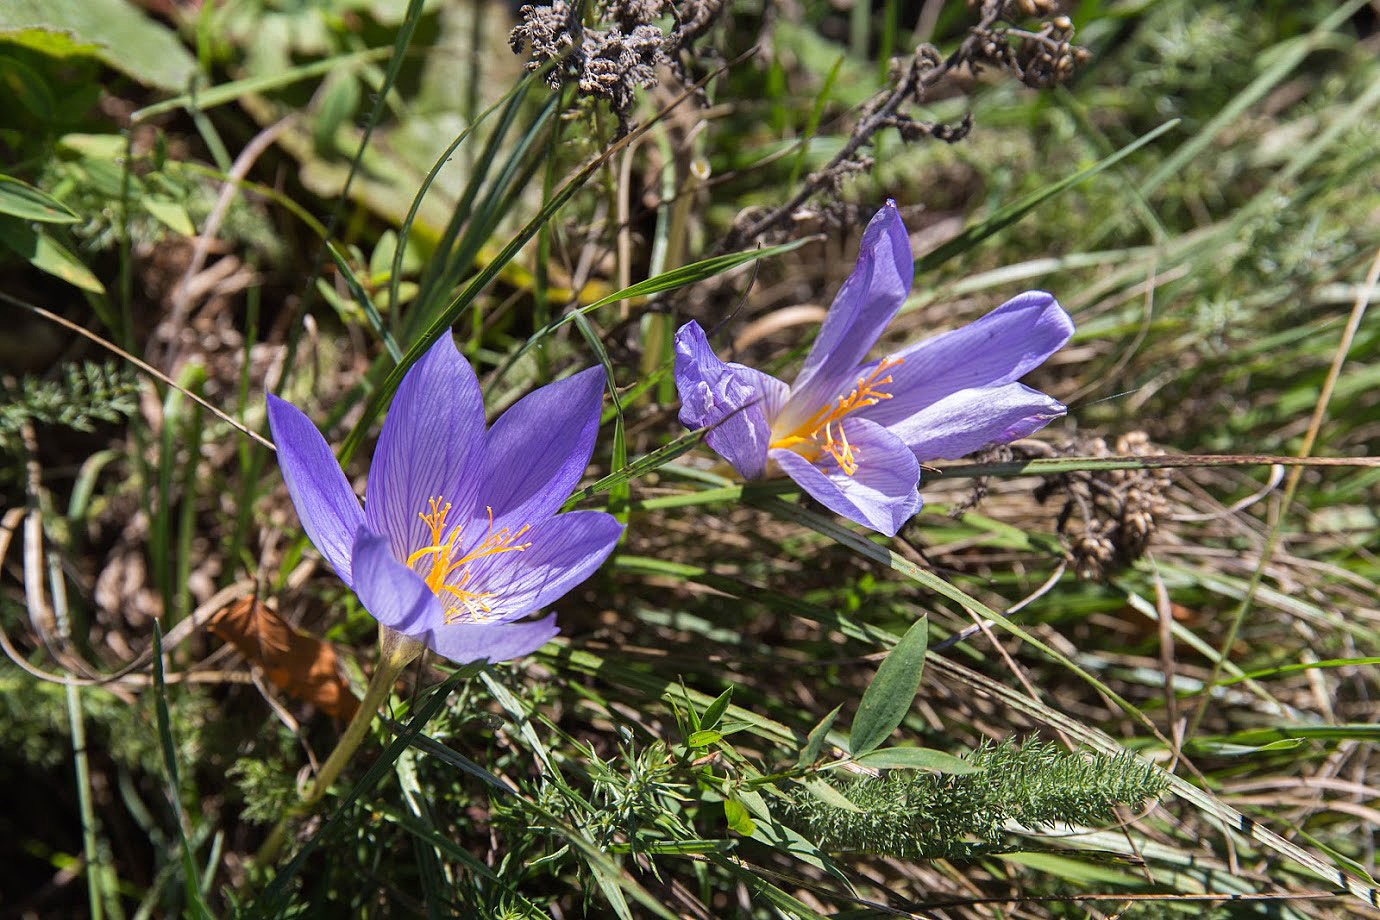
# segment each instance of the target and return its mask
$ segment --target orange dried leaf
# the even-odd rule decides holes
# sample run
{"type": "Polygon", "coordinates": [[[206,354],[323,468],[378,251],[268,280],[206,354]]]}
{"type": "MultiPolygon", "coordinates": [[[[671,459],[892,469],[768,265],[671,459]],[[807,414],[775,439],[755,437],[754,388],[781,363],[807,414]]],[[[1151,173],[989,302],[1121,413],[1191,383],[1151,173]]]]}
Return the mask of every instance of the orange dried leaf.
{"type": "Polygon", "coordinates": [[[211,631],[234,646],[252,662],[261,667],[270,681],[288,695],[310,703],[338,719],[349,720],[358,708],[358,701],[342,675],[335,650],[330,644],[293,628],[265,605],[255,598],[245,598],[217,612],[206,622],[211,631]]]}

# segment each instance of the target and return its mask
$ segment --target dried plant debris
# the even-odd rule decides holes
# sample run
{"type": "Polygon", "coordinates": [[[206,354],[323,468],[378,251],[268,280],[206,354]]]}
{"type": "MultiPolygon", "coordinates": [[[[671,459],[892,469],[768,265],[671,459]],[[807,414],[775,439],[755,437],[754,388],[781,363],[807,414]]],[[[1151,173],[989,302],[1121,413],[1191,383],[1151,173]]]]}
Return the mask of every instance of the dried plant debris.
{"type": "Polygon", "coordinates": [[[1072,21],[1067,16],[1059,15],[1041,23],[1034,31],[1020,28],[1009,23],[1018,16],[1034,17],[1050,15],[1057,5],[1052,0],[983,0],[983,21],[969,34],[972,47],[966,63],[975,72],[985,65],[997,67],[1014,75],[1025,85],[1035,88],[1047,88],[1068,80],[1088,57],[1087,50],[1072,45],[1074,30],[1072,21]],[[999,19],[1006,22],[989,22],[986,11],[1000,7],[999,19]]]}
{"type": "Polygon", "coordinates": [[[847,226],[847,218],[835,202],[846,178],[870,170],[874,162],[866,150],[881,130],[893,127],[907,144],[929,138],[953,144],[965,138],[972,127],[971,115],[954,124],[928,122],[914,117],[908,109],[925,101],[928,91],[950,76],[963,72],[976,73],[987,67],[999,67],[1032,88],[1048,88],[1069,79],[1088,56],[1087,50],[1072,45],[1073,25],[1067,16],[1058,16],[1027,30],[1016,25],[1023,19],[1052,12],[1054,4],[1048,0],[982,0],[979,20],[956,50],[946,58],[932,45],[920,44],[910,56],[893,60],[890,85],[863,106],[846,142],[825,167],[809,175],[791,197],[778,207],[744,212],[718,247],[719,252],[741,248],[761,235],[778,229],[801,213],[802,205],[823,194],[824,202],[816,206],[812,215],[822,218],[827,226],[847,226]]]}
{"type": "Polygon", "coordinates": [[[518,11],[521,21],[510,33],[510,44],[516,54],[527,48],[529,70],[536,70],[556,61],[546,80],[554,90],[573,83],[583,96],[605,100],[618,118],[618,136],[626,134],[636,91],[658,84],[657,65],[665,65],[683,82],[692,82],[681,56],[706,32],[724,8],[722,0],[671,4],[662,0],[606,0],[595,5],[595,25],[581,22],[582,4],[557,0],[548,4],[526,4],[518,11]],[[673,23],[667,32],[661,22],[673,23]]]}
{"type": "MultiPolygon", "coordinates": [[[[1169,510],[1165,494],[1171,478],[1169,469],[1122,469],[1099,471],[1077,471],[1053,476],[1036,490],[1035,497],[1042,501],[1056,494],[1064,494],[1064,504],[1058,517],[1058,532],[1068,548],[1072,563],[1079,577],[1094,581],[1130,564],[1144,554],[1159,523],[1169,510]]],[[[1056,454],[1070,456],[1148,456],[1162,453],[1143,431],[1133,431],[1118,437],[1114,452],[1102,438],[1085,439],[1055,448],[1056,454]]]]}
{"type": "Polygon", "coordinates": [[[270,681],[290,696],[306,701],[342,721],[351,719],[358,708],[358,700],[343,676],[334,647],[328,643],[295,629],[264,604],[254,598],[245,598],[215,613],[207,623],[208,629],[233,645],[252,662],[262,668],[270,681]]]}

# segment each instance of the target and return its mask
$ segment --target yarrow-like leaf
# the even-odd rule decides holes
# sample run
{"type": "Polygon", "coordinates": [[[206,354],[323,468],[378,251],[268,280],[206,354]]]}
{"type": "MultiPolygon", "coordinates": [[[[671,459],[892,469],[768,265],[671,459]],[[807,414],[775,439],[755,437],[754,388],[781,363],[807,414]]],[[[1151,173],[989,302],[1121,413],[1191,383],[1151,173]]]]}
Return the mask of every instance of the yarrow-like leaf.
{"type": "Polygon", "coordinates": [[[613,550],[623,527],[608,513],[587,511],[556,514],[589,463],[598,426],[604,376],[597,366],[540,389],[515,404],[486,431],[482,398],[476,377],[447,334],[408,371],[397,392],[374,453],[363,510],[319,431],[298,408],[269,394],[269,421],[285,481],[309,539],[383,627],[457,662],[509,660],[532,652],[558,633],[554,613],[536,621],[517,621],[553,602],[591,574],[613,550]]]}
{"type": "Polygon", "coordinates": [[[921,461],[958,456],[1027,436],[1067,410],[1055,399],[1015,382],[1064,344],[1074,331],[1070,318],[1050,294],[1034,291],[1021,294],[969,325],[915,344],[875,362],[863,359],[904,302],[912,283],[914,265],[907,235],[894,202],[888,201],[866,227],[856,267],[835,298],[801,371],[790,385],[758,370],[718,359],[697,322],[687,322],[676,334],[675,378],[682,403],[680,419],[689,428],[710,428],[705,441],[747,479],[757,479],[779,469],[827,507],[846,518],[891,536],[922,506],[917,487],[921,461]]]}

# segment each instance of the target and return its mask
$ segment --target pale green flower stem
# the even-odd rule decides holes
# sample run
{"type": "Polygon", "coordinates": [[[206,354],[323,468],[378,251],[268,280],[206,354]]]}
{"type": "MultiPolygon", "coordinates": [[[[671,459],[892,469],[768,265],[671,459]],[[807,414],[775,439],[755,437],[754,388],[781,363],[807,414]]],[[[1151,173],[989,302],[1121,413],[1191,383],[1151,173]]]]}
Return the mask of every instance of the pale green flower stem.
{"type": "Polygon", "coordinates": [[[284,813],[256,853],[255,862],[262,867],[273,861],[286,840],[289,825],[297,817],[306,812],[322,797],[342,771],[366,736],[375,716],[386,702],[399,675],[423,649],[422,642],[380,625],[379,638],[381,653],[379,663],[356,712],[334,749],[320,769],[314,781],[302,795],[299,804],[284,813]]]}

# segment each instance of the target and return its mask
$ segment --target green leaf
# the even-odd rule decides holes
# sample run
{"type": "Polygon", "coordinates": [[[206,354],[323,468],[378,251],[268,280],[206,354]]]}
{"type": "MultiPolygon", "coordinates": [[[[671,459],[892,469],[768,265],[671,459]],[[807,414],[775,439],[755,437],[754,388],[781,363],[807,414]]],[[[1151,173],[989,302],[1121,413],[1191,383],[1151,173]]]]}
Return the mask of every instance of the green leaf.
{"type": "Polygon", "coordinates": [[[8,0],[0,5],[0,38],[54,56],[80,56],[97,58],[103,63],[148,86],[171,91],[183,90],[196,71],[196,61],[172,30],[150,18],[126,0],[8,0]]]}
{"type": "Polygon", "coordinates": [[[328,77],[322,90],[319,94],[320,102],[319,108],[311,127],[313,143],[318,153],[327,154],[335,152],[337,132],[354,116],[360,102],[361,94],[359,84],[353,73],[345,70],[336,70],[328,77]]]}
{"type": "Polygon", "coordinates": [[[1276,741],[1261,745],[1244,745],[1218,741],[1192,739],[1183,745],[1184,753],[1201,756],[1236,757],[1295,749],[1304,745],[1304,741],[1300,739],[1276,741]]]}
{"type": "Polygon", "coordinates": [[[812,795],[829,806],[846,811],[861,812],[859,808],[841,792],[830,783],[818,776],[814,776],[799,781],[812,795]]]}
{"type": "Polygon", "coordinates": [[[746,806],[736,799],[724,799],[724,809],[727,825],[733,831],[744,836],[750,836],[756,831],[756,824],[749,815],[746,806]]]}
{"type": "Polygon", "coordinates": [[[371,326],[380,337],[389,353],[396,362],[402,360],[402,352],[391,333],[384,324],[376,307],[345,258],[333,243],[327,241],[326,246],[339,271],[352,297],[362,308],[371,326]]]}
{"type": "Polygon", "coordinates": [[[922,617],[914,623],[882,662],[864,694],[850,734],[850,750],[856,758],[877,748],[901,722],[911,707],[921,679],[927,642],[927,619],[922,617]]]}
{"type": "Polygon", "coordinates": [[[0,54],[0,90],[27,112],[38,122],[47,123],[54,121],[55,103],[51,87],[41,75],[27,64],[17,58],[0,54]]]}
{"type": "Polygon", "coordinates": [[[146,197],[141,200],[141,205],[149,214],[179,235],[186,237],[196,237],[196,229],[186,209],[182,204],[168,199],[152,197],[146,197]]]}
{"type": "Polygon", "coordinates": [[[877,749],[856,758],[858,763],[877,769],[919,769],[948,774],[966,774],[978,772],[978,768],[963,759],[941,751],[920,747],[890,747],[877,749]]]}
{"type": "Polygon", "coordinates": [[[701,728],[706,730],[715,728],[718,724],[730,703],[734,687],[731,685],[707,707],[701,718],[701,728]]]}
{"type": "Polygon", "coordinates": [[[6,216],[0,216],[0,245],[9,248],[40,270],[60,278],[77,287],[98,294],[106,293],[103,285],[74,255],[44,232],[35,231],[24,221],[6,216]]]}
{"type": "Polygon", "coordinates": [[[841,704],[831,711],[809,732],[806,743],[802,749],[797,761],[797,766],[805,766],[815,761],[818,757],[828,734],[841,708],[841,704]]]}
{"type": "Polygon", "coordinates": [[[714,730],[699,730],[690,734],[687,740],[687,746],[694,748],[698,748],[705,747],[722,739],[723,735],[721,732],[714,730]]]}
{"type": "Polygon", "coordinates": [[[0,174],[0,214],[11,215],[25,220],[49,223],[75,223],[81,219],[60,202],[38,189],[10,176],[0,174]]]}

